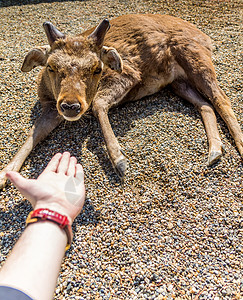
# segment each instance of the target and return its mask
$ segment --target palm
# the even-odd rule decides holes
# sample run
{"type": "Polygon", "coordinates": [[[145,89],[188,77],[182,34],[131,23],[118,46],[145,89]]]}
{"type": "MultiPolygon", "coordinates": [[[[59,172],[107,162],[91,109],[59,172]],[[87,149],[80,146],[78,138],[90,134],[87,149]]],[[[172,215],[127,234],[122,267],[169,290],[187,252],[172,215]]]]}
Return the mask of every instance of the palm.
{"type": "Polygon", "coordinates": [[[62,155],[58,154],[54,156],[46,168],[37,180],[30,179],[26,179],[17,173],[9,172],[8,176],[19,190],[23,196],[29,200],[34,208],[53,208],[68,215],[73,220],[78,215],[84,204],[85,196],[84,176],[82,167],[79,165],[74,157],[70,157],[70,154],[66,152],[62,155]]]}

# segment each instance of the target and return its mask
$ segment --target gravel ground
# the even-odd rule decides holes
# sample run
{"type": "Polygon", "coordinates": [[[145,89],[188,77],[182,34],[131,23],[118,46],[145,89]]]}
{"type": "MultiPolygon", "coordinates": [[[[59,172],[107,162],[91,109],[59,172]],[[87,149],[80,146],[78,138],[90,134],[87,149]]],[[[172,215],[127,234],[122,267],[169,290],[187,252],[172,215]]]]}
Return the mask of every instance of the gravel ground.
{"type": "MultiPolygon", "coordinates": [[[[87,196],[85,207],[73,226],[75,234],[73,244],[63,261],[54,299],[239,299],[243,299],[243,284],[242,207],[243,177],[242,162],[227,128],[218,115],[219,129],[226,150],[221,161],[212,167],[206,167],[208,148],[205,131],[200,116],[192,106],[165,89],[158,94],[113,110],[109,115],[115,133],[129,160],[129,171],[123,184],[117,178],[107,156],[102,135],[96,119],[91,115],[75,123],[64,123],[36,148],[28,158],[21,171],[24,176],[37,177],[55,152],[70,150],[84,166],[86,176],[87,196]]],[[[40,111],[36,90],[36,77],[38,69],[26,74],[19,71],[24,55],[33,46],[47,43],[42,26],[43,21],[50,20],[66,33],[76,34],[89,27],[95,25],[104,17],[112,18],[125,13],[165,13],[181,17],[195,24],[212,38],[215,48],[213,58],[220,84],[231,100],[234,111],[242,127],[243,123],[242,76],[242,52],[240,0],[224,1],[220,0],[182,1],[118,0],[92,1],[1,1],[0,16],[1,20],[0,45],[0,160],[1,168],[7,163],[24,141],[31,125],[40,111]]],[[[1,230],[1,262],[3,263],[25,226],[25,219],[31,208],[11,184],[1,192],[0,226],[1,230]]]]}

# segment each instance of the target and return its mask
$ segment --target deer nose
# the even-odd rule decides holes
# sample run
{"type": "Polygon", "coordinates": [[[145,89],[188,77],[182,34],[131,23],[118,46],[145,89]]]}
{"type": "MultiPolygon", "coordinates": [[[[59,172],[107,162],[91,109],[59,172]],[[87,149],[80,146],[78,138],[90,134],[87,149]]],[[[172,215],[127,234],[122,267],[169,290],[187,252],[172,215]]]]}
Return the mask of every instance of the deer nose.
{"type": "Polygon", "coordinates": [[[66,103],[62,103],[60,106],[61,109],[63,113],[66,111],[79,113],[81,109],[81,107],[79,103],[70,104],[66,103]]]}

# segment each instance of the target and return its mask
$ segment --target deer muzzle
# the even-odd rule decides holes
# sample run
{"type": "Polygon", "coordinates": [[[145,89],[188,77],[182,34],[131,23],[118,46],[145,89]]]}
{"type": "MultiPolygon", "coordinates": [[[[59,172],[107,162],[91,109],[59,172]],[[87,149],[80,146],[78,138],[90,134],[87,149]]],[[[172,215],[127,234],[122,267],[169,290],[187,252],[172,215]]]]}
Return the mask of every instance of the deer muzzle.
{"type": "Polygon", "coordinates": [[[57,109],[60,115],[62,115],[66,120],[71,121],[75,121],[79,119],[84,113],[88,108],[88,107],[87,103],[83,100],[82,99],[78,99],[68,100],[64,98],[59,98],[57,102],[57,109]]]}

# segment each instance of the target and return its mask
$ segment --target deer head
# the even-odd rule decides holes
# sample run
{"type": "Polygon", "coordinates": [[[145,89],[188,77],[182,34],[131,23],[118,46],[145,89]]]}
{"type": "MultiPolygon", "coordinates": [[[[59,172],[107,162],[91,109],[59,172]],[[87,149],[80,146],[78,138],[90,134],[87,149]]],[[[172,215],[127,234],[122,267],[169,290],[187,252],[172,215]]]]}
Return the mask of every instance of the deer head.
{"type": "Polygon", "coordinates": [[[68,37],[55,28],[55,26],[48,21],[43,24],[49,45],[35,48],[30,51],[25,58],[22,67],[22,71],[27,72],[40,65],[44,67],[42,74],[46,83],[46,87],[56,101],[56,106],[58,111],[66,120],[73,121],[77,120],[86,112],[95,96],[98,88],[98,84],[101,78],[104,68],[108,67],[117,72],[122,72],[122,60],[115,48],[103,46],[105,36],[110,27],[109,21],[105,19],[98,25],[92,33],[87,36],[80,35],[75,37],[68,37]]]}

